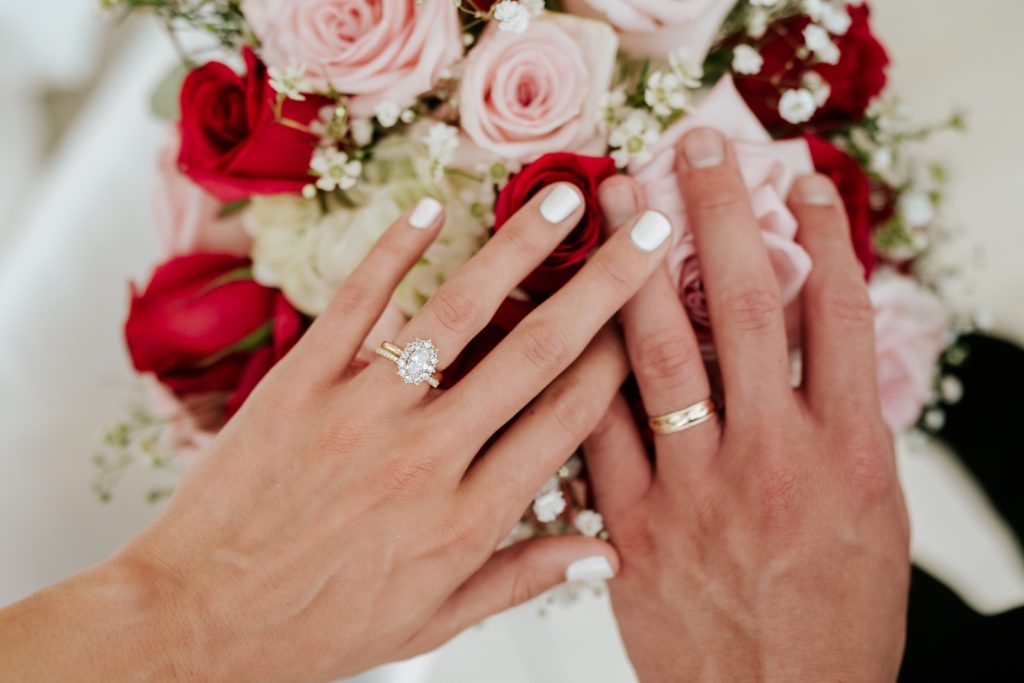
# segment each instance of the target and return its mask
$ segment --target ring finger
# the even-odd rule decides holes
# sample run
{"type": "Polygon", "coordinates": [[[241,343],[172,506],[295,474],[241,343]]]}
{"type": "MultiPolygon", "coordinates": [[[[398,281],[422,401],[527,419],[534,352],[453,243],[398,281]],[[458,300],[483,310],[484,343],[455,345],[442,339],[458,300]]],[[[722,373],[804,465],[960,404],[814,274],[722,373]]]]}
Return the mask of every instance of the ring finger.
{"type": "MultiPolygon", "coordinates": [[[[621,319],[625,333],[629,358],[640,388],[645,408],[650,416],[656,417],[682,410],[710,397],[710,387],[697,339],[666,268],[661,267],[622,310],[621,319]]],[[[607,223],[611,230],[619,229],[633,213],[644,208],[643,194],[634,181],[625,177],[615,177],[601,187],[599,198],[607,223]]],[[[711,455],[718,438],[717,420],[709,420],[706,424],[673,434],[655,434],[657,442],[680,442],[684,437],[689,445],[702,455],[711,455]]],[[[676,457],[657,464],[659,471],[668,473],[685,459],[676,457]]]]}
{"type": "MultiPolygon", "coordinates": [[[[445,368],[487,324],[509,292],[537,268],[578,223],[583,211],[583,199],[578,189],[567,183],[558,183],[540,193],[510,219],[471,260],[440,288],[417,315],[408,323],[394,342],[399,346],[419,339],[430,340],[437,349],[439,370],[445,368]]],[[[401,400],[406,405],[418,402],[430,388],[425,383],[418,387],[402,387],[401,400]]],[[[394,374],[394,365],[382,359],[366,371],[380,375],[394,374]]],[[[374,380],[394,379],[370,376],[374,380]]]]}

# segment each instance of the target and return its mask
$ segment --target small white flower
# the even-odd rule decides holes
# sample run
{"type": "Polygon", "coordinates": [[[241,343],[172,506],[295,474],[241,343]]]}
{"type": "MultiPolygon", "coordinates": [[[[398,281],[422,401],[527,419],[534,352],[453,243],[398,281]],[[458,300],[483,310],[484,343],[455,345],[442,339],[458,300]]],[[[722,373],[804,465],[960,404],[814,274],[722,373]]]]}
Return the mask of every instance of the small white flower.
{"type": "Polygon", "coordinates": [[[604,94],[602,98],[601,104],[597,112],[598,124],[601,130],[604,131],[621,123],[625,119],[626,101],[626,95],[623,90],[617,89],[604,94]]]}
{"type": "Polygon", "coordinates": [[[814,94],[807,90],[802,88],[788,90],[781,96],[779,107],[780,116],[786,121],[795,125],[805,123],[811,119],[817,110],[814,94]]]}
{"type": "Polygon", "coordinates": [[[413,108],[403,110],[400,116],[400,120],[404,123],[409,124],[413,123],[417,118],[417,113],[413,108]]]}
{"type": "Polygon", "coordinates": [[[946,425],[946,416],[943,410],[936,408],[932,408],[925,413],[924,418],[925,427],[932,432],[938,432],[946,425]]]}
{"type": "Polygon", "coordinates": [[[312,173],[318,177],[316,185],[319,189],[325,192],[331,192],[338,188],[345,190],[350,189],[356,185],[362,172],[362,163],[357,160],[350,160],[346,153],[331,147],[326,148],[320,147],[314,154],[310,166],[312,173]]]}
{"type": "Polygon", "coordinates": [[[597,537],[604,529],[604,523],[603,516],[595,511],[587,510],[582,510],[575,516],[573,524],[582,535],[590,537],[597,537]]]}
{"type": "Polygon", "coordinates": [[[493,18],[498,22],[501,30],[520,34],[526,31],[529,26],[531,18],[531,10],[524,4],[516,0],[502,0],[494,6],[492,13],[493,18]]]}
{"type": "Polygon", "coordinates": [[[734,51],[732,66],[733,71],[739,74],[748,75],[754,75],[760,73],[764,63],[764,59],[756,49],[751,46],[743,44],[736,47],[734,51]]]}
{"type": "Polygon", "coordinates": [[[814,24],[810,24],[804,28],[803,34],[807,47],[821,62],[829,64],[838,64],[840,57],[840,52],[838,47],[833,41],[827,31],[820,26],[814,24]]]}
{"type": "Polygon", "coordinates": [[[389,128],[397,124],[402,113],[402,109],[398,104],[388,101],[383,101],[376,106],[375,111],[376,118],[382,127],[389,128]]]}
{"type": "Polygon", "coordinates": [[[427,148],[430,164],[430,172],[433,177],[439,178],[443,175],[445,167],[449,165],[454,158],[454,154],[459,144],[458,128],[439,122],[431,126],[423,140],[427,148]]]}
{"type": "Polygon", "coordinates": [[[891,170],[893,166],[894,160],[893,150],[890,147],[884,146],[876,149],[871,153],[869,164],[871,170],[879,174],[883,174],[891,170]]]}
{"type": "Polygon", "coordinates": [[[825,105],[831,95],[831,87],[817,71],[809,71],[803,75],[802,84],[803,88],[811,92],[814,97],[816,106],[819,108],[825,105]]]}
{"type": "Polygon", "coordinates": [[[684,87],[694,89],[701,87],[704,74],[702,65],[694,62],[687,48],[681,47],[671,52],[668,59],[671,70],[678,78],[684,87]]]}
{"type": "Polygon", "coordinates": [[[326,147],[333,145],[345,137],[348,127],[347,110],[343,103],[338,105],[328,105],[321,108],[318,114],[318,119],[311,122],[310,127],[311,131],[320,138],[321,145],[326,147]]]}
{"type": "Polygon", "coordinates": [[[649,76],[646,86],[645,95],[645,101],[655,114],[662,118],[667,118],[676,113],[684,110],[687,105],[687,93],[681,80],[675,73],[664,73],[660,71],[656,71],[649,76]]]}
{"type": "Polygon", "coordinates": [[[370,144],[373,139],[373,127],[372,122],[368,119],[354,119],[351,123],[351,131],[353,140],[359,147],[364,147],[370,144]]]}
{"type": "Polygon", "coordinates": [[[551,492],[542,493],[534,500],[533,507],[533,511],[539,521],[543,523],[548,523],[554,521],[565,509],[567,504],[561,490],[549,491],[551,492]]]}
{"type": "Polygon", "coordinates": [[[814,21],[820,21],[825,11],[825,7],[829,0],[803,0],[804,12],[814,21]]]}
{"type": "Polygon", "coordinates": [[[269,83],[274,90],[290,99],[303,102],[306,98],[303,93],[311,91],[312,87],[305,77],[306,69],[302,65],[292,64],[284,69],[273,67],[269,68],[268,73],[270,78],[269,83]]]}
{"type": "Polygon", "coordinates": [[[821,17],[820,21],[830,33],[841,36],[846,34],[852,24],[852,19],[849,13],[845,8],[832,5],[826,5],[821,17]]]}
{"type": "Polygon", "coordinates": [[[525,7],[532,17],[539,17],[545,10],[545,4],[544,0],[519,0],[521,5],[525,7]]]}
{"type": "Polygon", "coordinates": [[[759,9],[751,13],[747,27],[747,35],[752,38],[756,39],[760,39],[766,34],[768,25],[768,14],[764,11],[759,9]]]}
{"type": "Polygon", "coordinates": [[[624,168],[633,160],[643,164],[651,158],[649,148],[657,142],[660,137],[663,128],[656,118],[644,110],[634,108],[625,118],[609,135],[609,146],[614,150],[610,153],[619,168],[624,168]]]}
{"type": "Polygon", "coordinates": [[[940,384],[940,392],[943,402],[947,404],[955,404],[960,402],[964,394],[964,388],[962,382],[956,377],[952,375],[947,375],[942,378],[940,384]]]}
{"type": "Polygon", "coordinates": [[[924,227],[930,224],[935,218],[935,206],[931,199],[924,191],[911,191],[900,197],[898,209],[901,217],[910,227],[924,227]]]}
{"type": "Polygon", "coordinates": [[[778,4],[779,0],[749,0],[750,4],[756,7],[772,7],[778,4]]]}

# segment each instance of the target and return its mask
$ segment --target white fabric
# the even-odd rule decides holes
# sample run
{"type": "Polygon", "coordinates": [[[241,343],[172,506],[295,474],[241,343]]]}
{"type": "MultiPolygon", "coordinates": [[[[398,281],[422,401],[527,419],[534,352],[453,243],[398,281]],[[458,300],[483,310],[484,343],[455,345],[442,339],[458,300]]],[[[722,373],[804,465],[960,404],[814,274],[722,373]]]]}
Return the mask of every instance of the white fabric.
{"type": "MultiPolygon", "coordinates": [[[[157,513],[140,501],[149,473],[130,475],[108,507],[98,504],[87,487],[94,472],[90,460],[98,430],[122,416],[135,384],[121,345],[120,328],[127,301],[126,281],[146,275],[157,256],[148,192],[164,129],[147,114],[148,95],[174,57],[161,34],[148,25],[130,41],[24,202],[26,211],[6,242],[0,237],[0,604],[8,603],[104,558],[157,513]]],[[[998,0],[938,6],[928,0],[907,0],[903,3],[876,3],[882,34],[905,42],[892,45],[901,70],[896,81],[923,117],[943,110],[953,93],[974,106],[979,122],[967,138],[946,145],[955,176],[953,216],[989,247],[993,266],[983,277],[982,288],[1003,329],[1024,337],[1024,313],[1013,298],[1024,290],[1024,273],[1016,264],[1023,246],[1019,184],[1024,149],[1013,113],[1024,109],[1023,92],[978,76],[997,64],[1024,61],[1024,48],[1011,32],[1024,15],[1024,6],[1010,8],[998,0]],[[950,87],[934,88],[934,61],[948,55],[948,45],[915,42],[949,34],[946,24],[957,26],[957,36],[986,35],[943,67],[950,87]]],[[[546,617],[537,617],[538,604],[526,606],[467,632],[432,656],[361,679],[364,683],[532,683],[542,681],[627,683],[633,679],[604,599],[588,599],[575,607],[548,606],[546,617]]],[[[982,609],[996,611],[1024,601],[1024,563],[988,504],[945,452],[932,447],[921,453],[902,453],[901,464],[914,530],[914,556],[982,609]]],[[[9,150],[24,130],[5,128],[0,115],[0,149],[9,150]]],[[[9,159],[0,155],[0,171],[7,172],[9,159]]]]}

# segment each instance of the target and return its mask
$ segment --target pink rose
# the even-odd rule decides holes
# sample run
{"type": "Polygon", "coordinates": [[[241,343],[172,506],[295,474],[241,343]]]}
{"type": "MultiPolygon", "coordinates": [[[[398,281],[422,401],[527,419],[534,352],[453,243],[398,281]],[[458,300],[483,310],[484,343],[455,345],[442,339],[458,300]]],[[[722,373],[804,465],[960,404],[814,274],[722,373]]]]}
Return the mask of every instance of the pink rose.
{"type": "Polygon", "coordinates": [[[262,57],[269,66],[284,69],[301,65],[311,87],[319,91],[333,89],[341,94],[353,96],[349,103],[350,112],[357,117],[371,117],[377,104],[387,101],[402,105],[409,105],[421,94],[430,90],[443,72],[463,56],[462,32],[457,10],[451,0],[331,0],[242,0],[243,13],[261,43],[262,57]]]}
{"type": "Polygon", "coordinates": [[[945,335],[949,322],[947,313],[941,302],[910,278],[888,270],[876,272],[869,285],[869,292],[876,311],[875,329],[876,335],[878,377],[883,415],[890,428],[895,431],[905,430],[917,421],[925,404],[930,398],[932,387],[932,370],[945,346],[945,335]]]}
{"type": "Polygon", "coordinates": [[[604,154],[606,144],[597,133],[597,114],[601,100],[609,89],[615,65],[617,40],[608,25],[562,14],[545,14],[542,18],[534,19],[524,34],[502,31],[493,23],[487,28],[478,45],[468,56],[460,94],[460,113],[463,131],[480,147],[505,159],[528,162],[550,152],[563,151],[594,155],[604,154]]]}
{"type": "MultiPolygon", "coordinates": [[[[799,225],[785,204],[794,179],[815,169],[805,140],[773,141],[735,89],[731,78],[727,76],[718,83],[694,113],[686,116],[668,129],[652,150],[653,158],[645,165],[636,165],[629,170],[643,188],[650,206],[668,216],[679,229],[667,259],[670,274],[680,288],[681,298],[704,343],[705,350],[710,350],[709,321],[694,236],[688,225],[684,202],[677,185],[675,144],[689,131],[699,127],[714,127],[732,140],[736,153],[777,279],[792,331],[799,312],[795,303],[811,269],[811,258],[794,240],[799,225]]],[[[791,340],[795,343],[798,335],[791,333],[791,340]]]]}
{"type": "Polygon", "coordinates": [[[223,205],[180,172],[177,163],[179,143],[176,139],[162,150],[159,156],[157,181],[153,194],[153,208],[157,231],[165,256],[170,257],[196,253],[226,253],[239,256],[248,256],[251,242],[237,216],[221,217],[223,205]]]}
{"type": "Polygon", "coordinates": [[[623,51],[638,56],[665,58],[673,51],[683,47],[689,60],[698,65],[703,63],[725,19],[735,3],[724,0],[564,0],[563,7],[572,13],[604,20],[610,23],[619,34],[623,51]]]}

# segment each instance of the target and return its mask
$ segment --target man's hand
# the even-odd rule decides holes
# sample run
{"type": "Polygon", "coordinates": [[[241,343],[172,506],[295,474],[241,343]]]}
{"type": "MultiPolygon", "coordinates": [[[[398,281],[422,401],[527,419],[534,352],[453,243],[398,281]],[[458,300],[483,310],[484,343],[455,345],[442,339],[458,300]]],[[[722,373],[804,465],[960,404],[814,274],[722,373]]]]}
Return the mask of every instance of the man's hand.
{"type": "MultiPolygon", "coordinates": [[[[873,313],[853,250],[841,199],[829,180],[815,175],[799,180],[789,203],[800,224],[798,239],[815,264],[803,296],[804,374],[801,388],[791,389],[785,322],[776,280],[731,147],[717,132],[698,129],[684,139],[679,152],[679,180],[699,252],[724,391],[725,416],[674,434],[656,436],[656,461],[652,468],[625,401],[618,401],[585,446],[599,504],[623,560],[620,574],[611,584],[612,599],[627,648],[643,683],[690,681],[890,681],[896,678],[902,650],[909,566],[907,517],[896,475],[892,444],[880,414],[873,345],[873,313]]],[[[622,313],[631,360],[650,416],[681,410],[712,394],[697,341],[666,271],[652,279],[622,313]]],[[[615,193],[604,187],[605,211],[613,225],[644,207],[640,190],[627,178],[615,178],[615,193]]]]}

